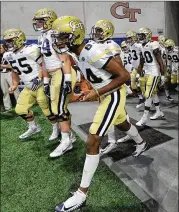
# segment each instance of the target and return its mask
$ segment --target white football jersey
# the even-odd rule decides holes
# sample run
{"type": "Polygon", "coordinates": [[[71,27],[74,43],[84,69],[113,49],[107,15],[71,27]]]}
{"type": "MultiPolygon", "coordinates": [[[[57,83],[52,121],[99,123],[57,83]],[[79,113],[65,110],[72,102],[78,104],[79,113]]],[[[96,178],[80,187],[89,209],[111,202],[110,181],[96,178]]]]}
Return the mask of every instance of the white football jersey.
{"type": "Polygon", "coordinates": [[[154,76],[159,76],[161,75],[160,70],[160,68],[156,58],[153,52],[154,50],[159,48],[160,50],[160,47],[159,42],[155,41],[149,41],[149,42],[144,45],[144,47],[142,44],[141,50],[142,56],[144,60],[144,64],[143,69],[145,71],[145,75],[146,74],[154,76]]]}
{"type": "Polygon", "coordinates": [[[62,67],[62,63],[59,58],[57,54],[53,48],[52,45],[52,40],[51,36],[52,30],[50,30],[46,32],[39,36],[38,43],[39,46],[43,55],[43,59],[44,59],[45,66],[48,71],[60,68],[62,67]]]}
{"type": "Polygon", "coordinates": [[[172,74],[177,74],[179,69],[179,48],[176,46],[173,50],[173,51],[168,53],[168,62],[171,67],[172,74]]]}
{"type": "Polygon", "coordinates": [[[164,46],[160,45],[160,48],[162,60],[164,65],[166,66],[167,64],[167,54],[166,50],[164,46]]]}
{"type": "Polygon", "coordinates": [[[108,63],[113,57],[113,55],[109,49],[106,49],[106,46],[103,44],[98,43],[90,41],[91,42],[87,43],[80,54],[78,62],[78,66],[82,72],[85,78],[89,81],[93,88],[98,89],[103,87],[110,83],[112,80],[112,74],[111,74],[106,71],[105,72],[105,68],[108,63]]]}
{"type": "Polygon", "coordinates": [[[132,65],[132,60],[131,51],[130,51],[127,53],[123,52],[123,54],[121,54],[121,57],[123,65],[128,72],[131,73],[132,71],[133,66],[132,65]]]}
{"type": "Polygon", "coordinates": [[[107,49],[110,49],[111,53],[112,51],[113,56],[120,56],[121,52],[121,48],[120,47],[117,43],[112,40],[107,40],[103,43],[105,44],[107,49]]]}
{"type": "Polygon", "coordinates": [[[23,81],[26,87],[31,88],[32,84],[32,80],[38,76],[41,70],[41,66],[40,65],[42,61],[42,59],[39,47],[35,44],[31,44],[33,45],[28,45],[23,48],[22,50],[15,52],[5,52],[3,56],[4,59],[10,63],[14,72],[18,73],[18,74],[20,78],[22,82],[23,81]]]}
{"type": "Polygon", "coordinates": [[[139,43],[134,43],[131,47],[130,45],[130,49],[132,58],[131,64],[132,62],[132,67],[136,69],[138,69],[138,68],[140,61],[140,52],[141,44],[139,43]]]}

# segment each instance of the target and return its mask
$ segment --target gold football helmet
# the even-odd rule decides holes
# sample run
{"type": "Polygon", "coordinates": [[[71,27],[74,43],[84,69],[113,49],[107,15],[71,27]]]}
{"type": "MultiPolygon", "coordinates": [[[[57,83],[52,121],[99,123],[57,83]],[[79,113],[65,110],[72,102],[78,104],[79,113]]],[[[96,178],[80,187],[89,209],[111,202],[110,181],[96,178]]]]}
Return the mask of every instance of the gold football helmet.
{"type": "Polygon", "coordinates": [[[175,42],[171,39],[167,39],[169,40],[166,40],[164,45],[168,52],[172,52],[175,46],[175,42]]]}
{"type": "Polygon", "coordinates": [[[57,15],[56,14],[53,10],[46,8],[42,9],[39,9],[35,14],[33,20],[32,18],[33,24],[33,26],[35,31],[39,31],[44,32],[50,30],[52,27],[52,23],[57,19],[57,15]]]}
{"type": "Polygon", "coordinates": [[[21,47],[25,45],[26,39],[25,33],[19,29],[13,28],[6,30],[3,34],[4,47],[6,51],[14,51],[21,48],[21,47]]]}
{"type": "Polygon", "coordinates": [[[143,27],[144,28],[140,28],[138,33],[137,34],[137,38],[140,43],[147,43],[147,42],[152,40],[152,32],[149,28],[143,27]]]}
{"type": "Polygon", "coordinates": [[[94,39],[96,42],[100,42],[104,41],[113,36],[115,28],[114,27],[113,23],[107,20],[101,20],[97,21],[95,25],[92,27],[90,35],[93,41],[94,39]]]}
{"type": "Polygon", "coordinates": [[[121,48],[124,53],[127,53],[131,50],[130,49],[127,42],[125,41],[124,40],[121,44],[121,48]]]}
{"type": "Polygon", "coordinates": [[[163,45],[164,47],[165,41],[168,39],[164,36],[166,35],[159,35],[158,38],[159,44],[163,45]]]}
{"type": "Polygon", "coordinates": [[[68,51],[69,49],[70,48],[74,46],[79,45],[84,41],[85,35],[85,29],[84,25],[79,18],[72,16],[64,16],[60,17],[53,22],[52,28],[53,32],[51,35],[52,39],[52,43],[53,47],[58,53],[62,53],[68,51]]]}
{"type": "Polygon", "coordinates": [[[136,37],[136,32],[133,30],[129,30],[126,34],[126,41],[129,45],[133,45],[136,41],[137,40],[136,37]]]}

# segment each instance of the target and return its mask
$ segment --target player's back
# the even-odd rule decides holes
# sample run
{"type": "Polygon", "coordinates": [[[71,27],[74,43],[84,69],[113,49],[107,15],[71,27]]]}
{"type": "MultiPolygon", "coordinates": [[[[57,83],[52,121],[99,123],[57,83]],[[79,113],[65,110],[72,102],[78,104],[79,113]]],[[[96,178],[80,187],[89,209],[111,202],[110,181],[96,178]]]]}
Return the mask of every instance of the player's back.
{"type": "Polygon", "coordinates": [[[51,34],[52,30],[50,30],[46,32],[39,36],[38,43],[39,46],[43,55],[43,59],[44,59],[45,66],[48,71],[56,69],[61,68],[62,64],[57,54],[53,48],[52,45],[52,41],[51,34]]]}

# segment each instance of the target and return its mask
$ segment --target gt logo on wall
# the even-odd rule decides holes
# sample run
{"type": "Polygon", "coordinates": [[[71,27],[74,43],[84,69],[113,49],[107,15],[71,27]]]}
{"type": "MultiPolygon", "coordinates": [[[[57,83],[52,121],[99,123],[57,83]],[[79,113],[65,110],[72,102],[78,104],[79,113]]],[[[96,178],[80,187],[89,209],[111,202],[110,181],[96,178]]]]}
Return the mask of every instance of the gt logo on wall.
{"type": "Polygon", "coordinates": [[[137,22],[136,15],[135,17],[136,13],[141,14],[141,9],[129,8],[129,2],[118,2],[114,4],[113,4],[110,10],[112,15],[116,18],[119,19],[123,19],[128,18],[129,20],[129,22],[137,22]],[[122,12],[124,13],[122,14],[118,14],[117,12],[117,8],[118,8],[121,7],[123,8],[122,12]]]}

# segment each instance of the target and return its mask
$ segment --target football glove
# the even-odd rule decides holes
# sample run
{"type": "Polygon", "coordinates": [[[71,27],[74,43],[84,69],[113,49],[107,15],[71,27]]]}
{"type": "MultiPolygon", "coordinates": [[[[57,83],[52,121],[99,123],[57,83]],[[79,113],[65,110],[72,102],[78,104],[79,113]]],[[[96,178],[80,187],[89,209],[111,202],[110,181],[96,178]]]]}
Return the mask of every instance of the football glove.
{"type": "Polygon", "coordinates": [[[47,97],[50,98],[50,85],[48,84],[44,84],[44,92],[47,97]]]}
{"type": "Polygon", "coordinates": [[[42,79],[38,77],[34,78],[32,81],[32,85],[31,89],[32,91],[36,91],[42,84],[42,79]]]}
{"type": "Polygon", "coordinates": [[[64,83],[63,90],[64,96],[65,96],[71,93],[72,91],[72,85],[71,81],[65,81],[64,83]]]}

